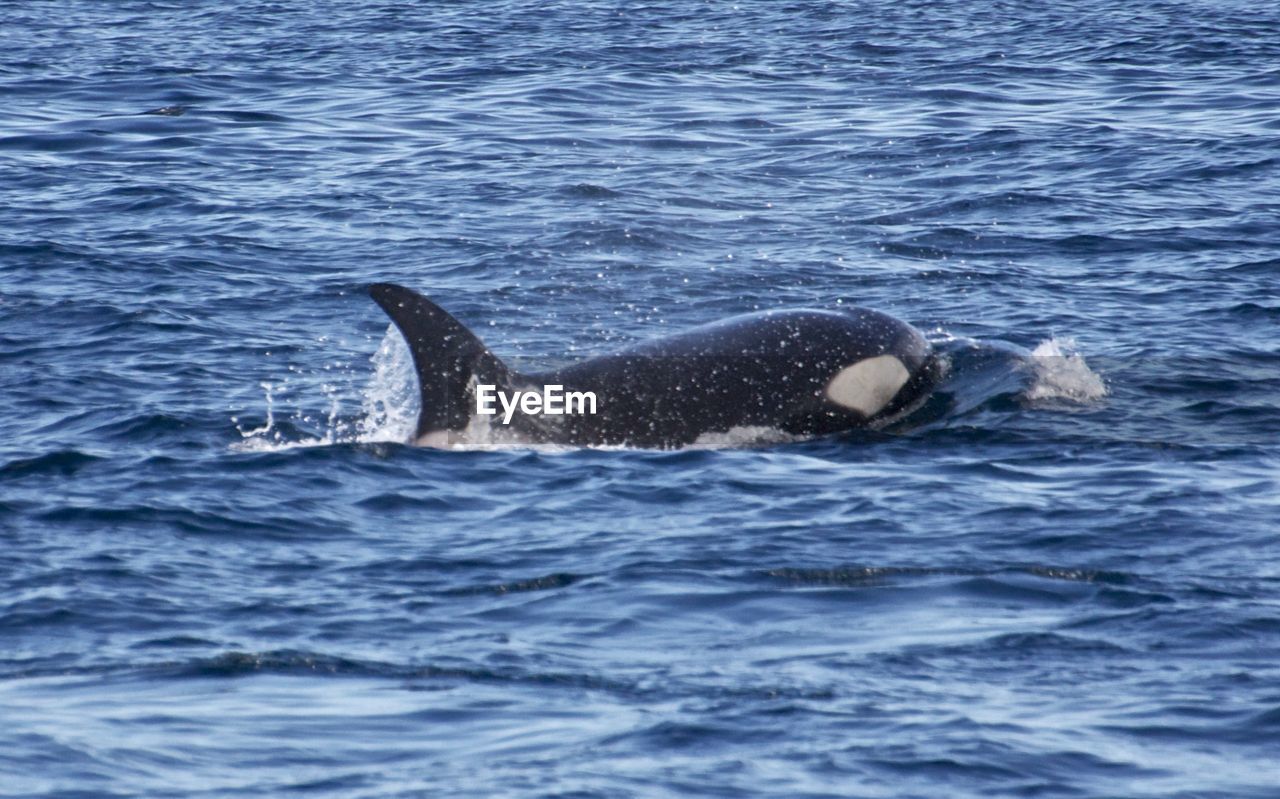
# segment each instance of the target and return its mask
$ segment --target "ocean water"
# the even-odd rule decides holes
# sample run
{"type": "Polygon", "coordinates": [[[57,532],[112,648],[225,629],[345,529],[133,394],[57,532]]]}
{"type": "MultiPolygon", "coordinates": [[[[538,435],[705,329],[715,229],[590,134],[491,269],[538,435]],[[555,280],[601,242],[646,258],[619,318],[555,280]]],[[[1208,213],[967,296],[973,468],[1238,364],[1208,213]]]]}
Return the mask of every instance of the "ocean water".
{"type": "Polygon", "coordinates": [[[32,2],[0,12],[0,751],[2,797],[848,797],[1276,797],[1280,791],[1280,9],[1244,2],[692,2],[32,2]],[[558,363],[749,310],[853,303],[890,312],[924,329],[952,366],[934,401],[895,428],[798,442],[732,436],[680,451],[473,446],[450,452],[407,446],[415,392],[402,341],[364,291],[372,281],[402,282],[436,299],[515,365],[558,363]]]}

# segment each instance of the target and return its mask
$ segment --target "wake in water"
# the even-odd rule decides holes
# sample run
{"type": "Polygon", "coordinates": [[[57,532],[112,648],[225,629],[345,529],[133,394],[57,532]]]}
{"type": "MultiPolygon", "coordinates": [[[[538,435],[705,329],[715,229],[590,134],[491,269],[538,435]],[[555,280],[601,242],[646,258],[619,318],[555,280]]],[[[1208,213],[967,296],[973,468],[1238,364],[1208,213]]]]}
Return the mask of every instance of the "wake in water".
{"type": "MultiPolygon", "coordinates": [[[[925,426],[950,426],[982,409],[1012,401],[1024,407],[1062,408],[1094,405],[1109,394],[1104,380],[1088,366],[1072,338],[1049,338],[1030,351],[1011,344],[956,337],[943,333],[931,341],[947,362],[947,376],[924,405],[888,427],[894,433],[904,433],[925,426]]],[[[371,359],[372,373],[359,395],[360,414],[344,418],[342,393],[327,373],[320,389],[328,408],[322,415],[297,407],[281,420],[278,406],[292,382],[264,383],[265,417],[257,427],[243,427],[238,417],[231,417],[243,439],[230,446],[237,451],[258,452],[339,444],[411,443],[419,410],[416,376],[409,349],[394,325],[390,325],[371,359]]],[[[576,448],[560,444],[532,444],[507,433],[489,417],[478,416],[445,448],[457,450],[537,449],[541,451],[568,451],[576,448]]],[[[689,449],[727,449],[766,446],[803,440],[775,428],[746,427],[702,435],[689,449]]],[[[630,449],[609,445],[601,449],[630,449]]]]}

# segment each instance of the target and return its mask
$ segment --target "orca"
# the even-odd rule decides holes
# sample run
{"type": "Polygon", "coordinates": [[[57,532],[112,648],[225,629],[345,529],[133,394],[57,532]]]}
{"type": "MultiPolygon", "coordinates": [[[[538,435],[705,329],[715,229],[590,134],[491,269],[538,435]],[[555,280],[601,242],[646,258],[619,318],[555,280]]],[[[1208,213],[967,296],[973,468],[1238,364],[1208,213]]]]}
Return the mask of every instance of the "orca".
{"type": "Polygon", "coordinates": [[[417,292],[395,284],[377,282],[368,289],[373,300],[389,315],[410,349],[422,400],[413,443],[444,448],[461,443],[483,423],[477,407],[477,389],[482,400],[494,392],[535,392],[551,387],[593,396],[595,413],[532,413],[525,407],[487,417],[490,431],[499,430],[517,442],[669,449],[691,445],[708,435],[763,428],[798,437],[813,437],[854,429],[882,427],[919,407],[943,377],[944,364],[918,329],[885,314],[862,308],[775,310],[735,316],[546,371],[521,373],[509,368],[457,319],[417,292]]]}

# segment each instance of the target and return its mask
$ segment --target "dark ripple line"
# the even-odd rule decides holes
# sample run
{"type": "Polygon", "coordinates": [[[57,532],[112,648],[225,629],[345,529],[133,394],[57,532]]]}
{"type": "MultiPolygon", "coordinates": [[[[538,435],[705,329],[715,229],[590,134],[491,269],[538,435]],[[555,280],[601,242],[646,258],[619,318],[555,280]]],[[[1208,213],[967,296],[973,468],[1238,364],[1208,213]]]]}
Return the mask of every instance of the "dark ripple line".
{"type": "Polygon", "coordinates": [[[798,585],[873,587],[887,584],[895,578],[923,576],[948,576],[981,577],[1022,574],[1054,580],[1112,585],[1131,585],[1138,580],[1136,575],[1122,572],[1079,569],[1033,565],[993,570],[987,569],[924,567],[888,567],[854,566],[830,568],[807,568],[783,567],[766,570],[762,574],[798,585]]]}
{"type": "Polygon", "coordinates": [[[539,671],[517,668],[501,669],[461,664],[402,664],[289,649],[254,652],[234,650],[209,657],[136,663],[116,663],[62,667],[46,665],[15,669],[2,677],[11,680],[69,677],[87,677],[147,681],[153,680],[234,679],[258,675],[313,676],[352,679],[362,678],[405,681],[411,684],[419,680],[459,680],[467,682],[593,690],[636,701],[686,696],[721,699],[762,699],[771,701],[780,698],[827,700],[834,697],[829,690],[775,686],[709,685],[677,680],[654,681],[648,676],[626,679],[568,671],[539,671]]]}

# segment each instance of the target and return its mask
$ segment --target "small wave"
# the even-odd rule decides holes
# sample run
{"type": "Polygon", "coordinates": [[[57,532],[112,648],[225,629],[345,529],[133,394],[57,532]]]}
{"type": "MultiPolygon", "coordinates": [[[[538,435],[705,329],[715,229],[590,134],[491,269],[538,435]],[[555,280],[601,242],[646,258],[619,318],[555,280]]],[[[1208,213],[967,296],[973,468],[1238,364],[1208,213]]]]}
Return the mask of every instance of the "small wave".
{"type": "Polygon", "coordinates": [[[622,193],[597,184],[585,183],[561,186],[558,191],[561,195],[572,198],[601,200],[623,197],[622,193]]]}
{"type": "Polygon", "coordinates": [[[567,587],[584,579],[583,575],[568,573],[554,573],[543,576],[494,584],[483,584],[471,585],[445,590],[443,594],[449,596],[497,595],[552,590],[567,587]]]}
{"type": "Polygon", "coordinates": [[[933,653],[999,659],[1007,655],[1026,657],[1046,657],[1050,653],[1059,659],[1074,655],[1093,657],[1126,654],[1133,651],[1121,644],[1102,639],[1051,632],[1018,632],[998,634],[977,642],[948,647],[941,652],[933,653]]]}
{"type": "Polygon", "coordinates": [[[0,465],[0,479],[25,477],[29,476],[72,475],[89,465],[103,459],[99,456],[75,450],[62,450],[33,457],[16,459],[0,465]]]}

